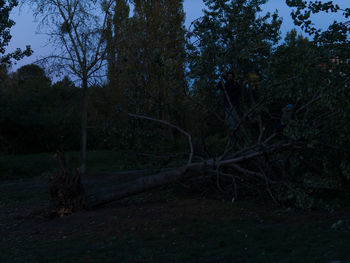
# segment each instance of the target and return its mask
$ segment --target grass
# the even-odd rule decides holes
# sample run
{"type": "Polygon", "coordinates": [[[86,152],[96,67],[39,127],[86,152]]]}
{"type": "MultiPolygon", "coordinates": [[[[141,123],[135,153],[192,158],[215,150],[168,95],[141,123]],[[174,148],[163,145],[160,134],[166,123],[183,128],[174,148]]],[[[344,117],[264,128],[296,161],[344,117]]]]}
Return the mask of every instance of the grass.
{"type": "MultiPolygon", "coordinates": [[[[47,205],[48,195],[45,191],[45,185],[35,180],[32,185],[27,181],[18,185],[14,183],[0,188],[0,199],[7,197],[7,201],[0,206],[3,213],[0,217],[0,262],[55,262],[59,263],[72,262],[236,262],[277,262],[281,263],[294,262],[321,262],[330,263],[337,260],[343,263],[350,262],[349,248],[350,240],[350,224],[348,211],[331,214],[323,211],[311,211],[305,212],[262,204],[241,201],[233,204],[225,201],[202,198],[185,191],[181,191],[168,187],[126,199],[99,210],[81,212],[68,217],[49,220],[39,217],[20,217],[19,214],[29,211],[31,207],[47,205]],[[340,228],[334,229],[331,225],[340,220],[344,222],[340,228]],[[22,189],[18,198],[18,189],[22,189]],[[7,192],[2,191],[6,188],[7,192]]],[[[104,186],[102,180],[99,185],[104,186]]]]}
{"type": "MultiPolygon", "coordinates": [[[[75,216],[68,219],[56,219],[55,228],[60,231],[49,231],[49,233],[29,234],[21,233],[8,238],[0,243],[1,255],[0,262],[167,262],[286,262],[323,262],[328,263],[338,260],[342,262],[350,262],[348,251],[350,242],[349,230],[336,231],[331,229],[328,222],[317,226],[309,222],[305,223],[299,222],[292,225],[286,223],[280,224],[258,224],[255,219],[248,217],[239,217],[232,215],[232,212],[239,212],[239,208],[228,208],[224,206],[219,209],[229,209],[228,214],[220,218],[198,215],[194,218],[183,218],[176,216],[158,221],[152,222],[151,218],[145,217],[143,222],[132,217],[127,221],[115,219],[106,220],[106,215],[102,213],[104,221],[98,219],[89,213],[78,215],[82,221],[79,227],[75,216]]],[[[123,215],[128,212],[133,213],[130,207],[108,209],[116,215],[120,209],[123,215]]]]}
{"type": "MultiPolygon", "coordinates": [[[[340,209],[331,213],[326,211],[302,211],[273,206],[265,203],[255,203],[242,200],[234,203],[201,197],[179,186],[166,187],[125,199],[95,211],[85,211],[66,217],[49,220],[40,216],[27,216],[30,212],[48,206],[47,177],[37,175],[53,168],[55,163],[51,161],[52,154],[7,156],[1,159],[1,171],[13,180],[0,183],[0,263],[14,262],[25,263],[50,262],[56,263],[81,262],[196,262],[265,263],[269,262],[288,263],[314,263],[350,262],[350,211],[340,209]],[[331,227],[340,219],[342,223],[337,227],[331,227]],[[24,171],[17,176],[16,171],[24,171]],[[38,170],[33,173],[32,168],[38,170]]],[[[126,157],[118,153],[102,152],[90,152],[88,156],[91,171],[108,170],[116,170],[126,157]]],[[[108,189],[126,178],[89,178],[83,179],[88,193],[108,189]]],[[[78,153],[69,153],[69,155],[78,157],[78,153]]],[[[142,166],[142,160],[134,165],[142,166]]]]}
{"type": "MultiPolygon", "coordinates": [[[[43,153],[41,154],[17,155],[0,155],[0,180],[12,180],[25,179],[43,176],[57,168],[57,162],[53,159],[54,153],[43,153]]],[[[144,159],[114,151],[91,151],[87,153],[87,172],[120,171],[118,170],[133,169],[141,169],[148,166],[149,160],[144,158],[144,159]]],[[[66,156],[72,167],[79,167],[79,160],[80,152],[67,152],[66,156]]]]}
{"type": "Polygon", "coordinates": [[[53,159],[53,154],[43,153],[45,154],[25,155],[4,155],[0,156],[0,180],[23,179],[41,176],[42,173],[52,169],[55,165],[55,161],[53,159]]]}

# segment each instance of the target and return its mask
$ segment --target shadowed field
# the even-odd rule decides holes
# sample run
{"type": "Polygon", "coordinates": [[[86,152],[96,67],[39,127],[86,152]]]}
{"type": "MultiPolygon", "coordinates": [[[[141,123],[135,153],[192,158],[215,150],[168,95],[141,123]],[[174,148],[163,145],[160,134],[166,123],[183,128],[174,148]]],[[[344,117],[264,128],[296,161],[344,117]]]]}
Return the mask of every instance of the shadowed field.
{"type": "MultiPolygon", "coordinates": [[[[43,209],[48,207],[47,177],[45,173],[38,177],[26,179],[7,180],[0,183],[0,262],[238,262],[350,262],[349,250],[350,238],[350,211],[342,208],[332,212],[326,211],[303,211],[271,206],[270,204],[240,200],[235,203],[201,196],[180,184],[166,187],[125,199],[94,211],[84,211],[67,217],[51,219],[44,216],[43,209]]],[[[87,191],[91,195],[102,190],[113,191],[113,186],[131,179],[118,176],[106,176],[96,177],[89,176],[83,180],[87,191]]]]}

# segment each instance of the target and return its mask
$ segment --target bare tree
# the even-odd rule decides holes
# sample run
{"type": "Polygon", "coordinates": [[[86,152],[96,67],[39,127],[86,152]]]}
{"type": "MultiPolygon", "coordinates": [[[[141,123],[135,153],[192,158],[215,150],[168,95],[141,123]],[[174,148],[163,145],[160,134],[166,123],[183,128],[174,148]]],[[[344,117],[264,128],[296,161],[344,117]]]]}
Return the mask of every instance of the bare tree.
{"type": "Polygon", "coordinates": [[[106,55],[105,34],[110,16],[110,11],[115,1],[109,0],[23,0],[24,2],[32,5],[35,16],[41,18],[39,30],[49,36],[49,42],[55,49],[52,55],[48,56],[40,61],[50,63],[49,69],[57,73],[64,72],[77,77],[80,82],[83,93],[83,100],[81,124],[81,173],[85,173],[86,167],[87,132],[88,112],[88,88],[91,81],[101,78],[100,70],[104,68],[104,63],[106,55]]]}

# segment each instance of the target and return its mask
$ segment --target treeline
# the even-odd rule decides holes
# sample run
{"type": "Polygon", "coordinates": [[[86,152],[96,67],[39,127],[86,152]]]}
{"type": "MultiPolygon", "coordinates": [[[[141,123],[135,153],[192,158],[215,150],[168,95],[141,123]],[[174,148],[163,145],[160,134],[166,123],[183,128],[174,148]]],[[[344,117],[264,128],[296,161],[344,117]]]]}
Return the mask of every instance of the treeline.
{"type": "Polygon", "coordinates": [[[0,128],[0,142],[1,152],[9,154],[47,152],[51,152],[63,146],[69,149],[79,149],[79,128],[81,92],[67,77],[53,85],[41,67],[34,65],[28,65],[20,68],[15,73],[7,74],[6,68],[2,68],[2,74],[6,75],[5,82],[1,84],[0,97],[0,128]]]}
{"type": "MultiPolygon", "coordinates": [[[[154,141],[158,141],[160,131],[142,122],[118,117],[115,104],[128,111],[147,114],[163,119],[175,119],[180,122],[185,119],[185,112],[181,110],[179,106],[184,100],[183,90],[185,89],[185,67],[184,14],[181,1],[135,1],[133,16],[130,16],[130,7],[128,1],[118,1],[113,10],[114,14],[109,22],[108,31],[105,39],[108,52],[108,79],[106,84],[100,85],[89,85],[89,104],[88,149],[108,149],[136,147],[136,149],[145,148],[154,148],[144,141],[150,138],[154,141]]],[[[79,150],[80,144],[80,123],[82,104],[82,90],[67,77],[53,84],[45,73],[46,69],[35,65],[24,66],[11,74],[4,63],[1,72],[1,131],[1,152],[8,153],[28,153],[54,151],[60,148],[67,150],[79,150]]],[[[168,130],[160,136],[167,136],[173,133],[168,130]]]]}

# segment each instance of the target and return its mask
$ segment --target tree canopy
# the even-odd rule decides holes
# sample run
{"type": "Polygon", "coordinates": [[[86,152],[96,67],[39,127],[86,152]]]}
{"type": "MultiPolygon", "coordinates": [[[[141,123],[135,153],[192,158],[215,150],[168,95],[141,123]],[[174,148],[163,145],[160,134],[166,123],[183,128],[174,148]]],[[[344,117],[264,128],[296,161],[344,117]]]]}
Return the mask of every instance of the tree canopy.
{"type": "Polygon", "coordinates": [[[18,49],[14,52],[5,54],[7,47],[12,37],[10,31],[11,27],[16,23],[10,18],[10,13],[14,7],[18,6],[18,1],[12,0],[7,1],[5,0],[1,0],[0,3],[0,64],[6,63],[10,63],[11,59],[19,60],[25,56],[31,55],[32,51],[28,45],[25,51],[18,49]]]}

